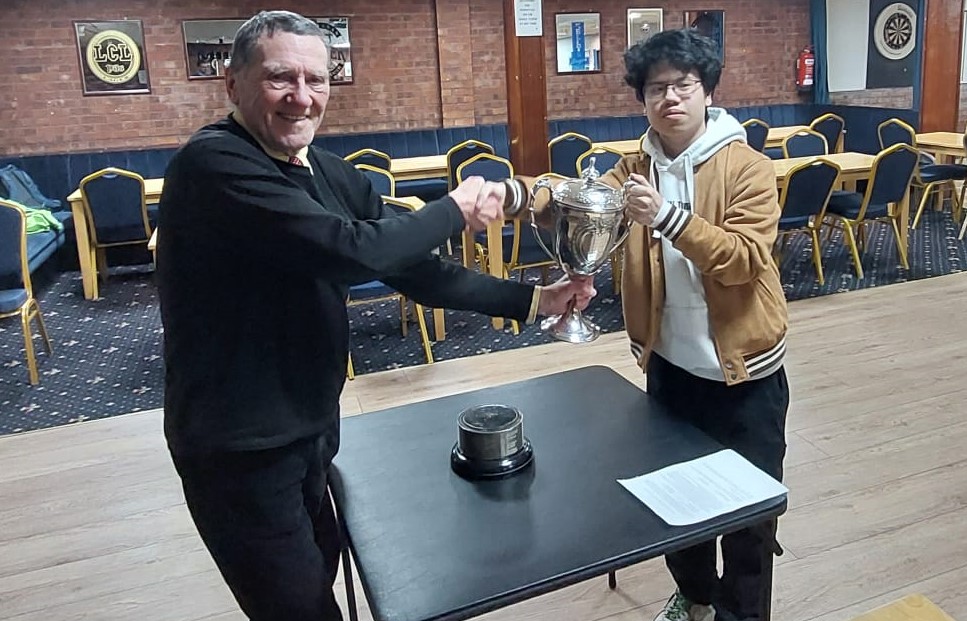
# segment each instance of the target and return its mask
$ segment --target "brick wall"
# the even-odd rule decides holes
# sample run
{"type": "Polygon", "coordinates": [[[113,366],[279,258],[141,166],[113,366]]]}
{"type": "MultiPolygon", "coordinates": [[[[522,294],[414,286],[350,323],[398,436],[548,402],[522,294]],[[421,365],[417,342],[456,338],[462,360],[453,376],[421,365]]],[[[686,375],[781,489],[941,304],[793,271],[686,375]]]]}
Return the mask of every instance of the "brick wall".
{"type": "MultiPolygon", "coordinates": [[[[0,0],[0,80],[5,86],[5,96],[0,99],[0,155],[137,148],[179,144],[196,128],[229,112],[223,80],[187,80],[181,21],[185,19],[244,19],[265,5],[255,0],[86,0],[77,3],[58,0],[0,0]],[[124,19],[140,19],[144,25],[152,93],[144,95],[83,96],[72,20],[124,19]]],[[[321,3],[310,0],[289,0],[286,7],[312,15],[349,15],[355,83],[334,87],[322,133],[357,132],[507,122],[502,4],[501,0],[337,0],[321,3]]],[[[599,0],[591,6],[580,0],[544,0],[549,119],[636,114],[642,110],[623,81],[622,54],[626,46],[625,1],[599,0]],[[603,29],[603,72],[584,75],[557,75],[554,38],[554,13],[600,11],[603,29]]],[[[791,82],[795,56],[808,39],[808,0],[719,0],[714,6],[726,11],[726,65],[715,103],[728,106],[802,101],[791,82]]],[[[681,27],[684,10],[696,8],[690,0],[657,0],[649,5],[664,8],[665,28],[681,27]]]]}
{"type": "Polygon", "coordinates": [[[856,91],[845,91],[830,93],[831,103],[839,105],[847,105],[868,106],[888,108],[913,108],[913,87],[901,87],[899,88],[887,88],[856,91]]]}
{"type": "MultiPolygon", "coordinates": [[[[59,0],[1,0],[0,9],[0,82],[6,86],[0,102],[0,155],[136,148],[178,144],[203,124],[229,112],[223,80],[187,80],[182,23],[184,19],[246,18],[265,5],[255,0],[194,2],[187,0],[87,0],[78,3],[59,0]],[[142,20],[152,93],[144,95],[83,96],[72,20],[113,20],[126,18],[142,20]]],[[[311,15],[349,15],[355,83],[334,87],[323,131],[370,131],[386,129],[436,127],[442,124],[434,0],[374,0],[365,4],[348,0],[332,0],[323,4],[309,0],[290,0],[285,7],[311,15]]]]}
{"type": "MultiPolygon", "coordinates": [[[[587,3],[576,0],[543,0],[546,65],[548,91],[548,119],[590,116],[629,115],[641,112],[641,106],[623,80],[624,70],[622,55],[627,45],[626,22],[627,2],[615,0],[598,0],[590,10],[587,3]],[[547,35],[554,32],[554,12],[583,12],[588,10],[600,12],[602,24],[602,72],[595,74],[557,74],[555,42],[547,35]]],[[[793,82],[795,57],[809,41],[809,0],[718,0],[713,7],[725,11],[725,65],[720,86],[714,98],[714,104],[726,106],[741,106],[753,104],[794,103],[805,101],[796,91],[793,82]]],[[[635,5],[663,8],[664,29],[681,28],[684,24],[684,12],[702,4],[689,0],[667,0],[635,5]]]]}

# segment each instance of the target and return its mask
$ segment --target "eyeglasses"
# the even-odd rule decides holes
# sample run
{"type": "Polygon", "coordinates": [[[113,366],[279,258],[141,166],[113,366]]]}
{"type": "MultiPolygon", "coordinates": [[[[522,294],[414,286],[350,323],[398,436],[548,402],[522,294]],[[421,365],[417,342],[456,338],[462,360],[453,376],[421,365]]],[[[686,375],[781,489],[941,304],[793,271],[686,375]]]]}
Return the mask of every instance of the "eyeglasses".
{"type": "Polygon", "coordinates": [[[688,78],[683,78],[674,82],[650,84],[645,86],[643,90],[645,99],[649,101],[655,101],[665,98],[669,86],[678,97],[685,97],[696,91],[701,84],[700,80],[688,78]]]}

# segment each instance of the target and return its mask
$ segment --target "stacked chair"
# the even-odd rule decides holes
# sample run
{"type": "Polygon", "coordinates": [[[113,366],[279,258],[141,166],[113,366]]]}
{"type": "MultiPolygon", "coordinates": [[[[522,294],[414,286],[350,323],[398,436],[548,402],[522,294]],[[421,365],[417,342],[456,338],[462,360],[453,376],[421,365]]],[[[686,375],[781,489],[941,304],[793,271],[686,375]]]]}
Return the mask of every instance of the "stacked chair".
{"type": "MultiPolygon", "coordinates": [[[[959,218],[962,210],[963,190],[959,197],[956,190],[955,182],[967,179],[967,166],[960,164],[936,164],[933,158],[926,154],[920,153],[912,182],[913,187],[919,190],[921,195],[911,228],[917,227],[925,207],[932,193],[936,190],[938,198],[942,200],[944,188],[950,188],[953,213],[955,218],[959,218]]],[[[883,122],[876,128],[882,150],[897,144],[904,144],[916,149],[916,133],[911,126],[899,119],[893,118],[883,122]]]]}

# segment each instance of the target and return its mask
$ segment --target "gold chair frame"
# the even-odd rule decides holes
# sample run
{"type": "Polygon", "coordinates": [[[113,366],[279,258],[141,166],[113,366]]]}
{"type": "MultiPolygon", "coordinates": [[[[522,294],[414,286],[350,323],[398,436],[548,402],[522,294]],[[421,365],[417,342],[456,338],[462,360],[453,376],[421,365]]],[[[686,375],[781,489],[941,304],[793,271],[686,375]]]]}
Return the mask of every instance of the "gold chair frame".
{"type": "MultiPolygon", "coordinates": [[[[356,159],[365,155],[372,155],[377,157],[386,161],[387,171],[390,168],[392,160],[390,155],[381,151],[369,148],[364,148],[345,156],[343,159],[352,163],[356,159]]],[[[363,164],[355,164],[358,166],[363,164]]]]}
{"type": "MultiPolygon", "coordinates": [[[[623,152],[613,148],[604,146],[596,146],[586,151],[579,156],[576,161],[576,168],[577,176],[580,178],[583,172],[582,164],[585,160],[587,158],[600,153],[609,153],[617,155],[619,160],[626,156],[623,152]]],[[[602,174],[607,171],[599,170],[602,174]]]]}
{"type": "Polygon", "coordinates": [[[828,153],[838,153],[843,152],[846,127],[844,118],[834,113],[825,113],[814,119],[810,123],[808,127],[811,130],[815,131],[815,126],[827,119],[832,118],[838,120],[840,123],[842,128],[834,145],[829,145],[827,140],[827,145],[828,153]]]}
{"type": "MultiPolygon", "coordinates": [[[[863,197],[860,209],[855,219],[851,219],[835,214],[827,214],[833,217],[834,226],[837,221],[843,226],[845,236],[849,245],[857,277],[862,279],[864,275],[859,254],[860,245],[865,245],[865,238],[864,227],[867,222],[888,222],[892,225],[895,243],[903,268],[909,269],[907,249],[901,245],[900,220],[900,210],[897,204],[888,205],[888,212],[886,216],[867,221],[865,217],[871,195],[871,189],[877,174],[878,168],[882,159],[899,150],[908,150],[918,154],[916,149],[908,145],[900,143],[882,151],[876,156],[871,169],[869,185],[863,197]],[[860,239],[860,244],[857,244],[857,235],[860,239]]],[[[916,170],[916,165],[907,182],[907,196],[910,191],[910,185],[916,170]]]]}
{"type": "Polygon", "coordinates": [[[383,169],[366,164],[355,164],[355,167],[359,170],[372,172],[372,173],[384,176],[388,179],[391,191],[388,196],[392,197],[396,197],[396,182],[395,177],[389,170],[383,169]]]}
{"type": "Polygon", "coordinates": [[[91,243],[90,250],[92,254],[90,262],[95,268],[97,278],[92,280],[93,294],[92,299],[99,298],[98,281],[106,282],[108,274],[108,267],[105,252],[107,248],[145,244],[146,249],[152,234],[147,209],[144,178],[135,172],[113,167],[109,167],[97,171],[86,176],[80,181],[79,188],[84,216],[86,221],[91,243]],[[97,236],[97,232],[92,211],[87,194],[86,187],[90,182],[108,175],[116,175],[136,180],[140,186],[140,208],[145,234],[143,239],[106,243],[99,243],[97,236]]]}
{"type": "Polygon", "coordinates": [[[568,131],[548,141],[547,147],[548,155],[548,166],[553,160],[552,156],[553,146],[556,144],[570,138],[578,138],[586,142],[589,148],[593,148],[593,142],[589,137],[579,133],[568,131]]]}
{"type": "Polygon", "coordinates": [[[0,209],[7,208],[12,209],[18,213],[20,218],[20,244],[21,276],[23,285],[28,297],[18,309],[4,313],[0,313],[0,319],[19,316],[25,344],[25,353],[27,361],[29,383],[36,386],[39,382],[39,376],[35,350],[29,322],[35,320],[48,354],[52,354],[52,345],[40,309],[39,304],[33,294],[27,256],[26,212],[16,204],[6,200],[0,199],[0,209]]]}
{"type": "MultiPolygon", "coordinates": [[[[453,170],[451,159],[452,154],[470,145],[474,145],[482,148],[481,152],[472,157],[482,154],[487,153],[491,155],[495,155],[495,150],[493,146],[478,140],[472,139],[468,139],[451,147],[445,154],[447,169],[448,191],[452,191],[455,187],[451,187],[451,179],[456,180],[460,165],[459,164],[457,170],[453,170]]],[[[474,158],[467,158],[469,159],[461,163],[461,165],[468,161],[474,158]]],[[[457,180],[457,184],[461,183],[457,180]]]]}
{"type": "MultiPolygon", "coordinates": [[[[779,267],[782,250],[790,235],[798,233],[809,233],[812,243],[812,257],[819,284],[823,285],[825,281],[821,257],[820,231],[824,223],[829,200],[834,190],[838,186],[842,168],[835,163],[823,158],[800,164],[789,170],[786,175],[786,186],[797,172],[807,169],[820,163],[830,166],[836,170],[836,175],[819,213],[808,220],[806,226],[800,228],[784,230],[779,230],[773,250],[773,258],[779,267]]],[[[780,201],[780,218],[785,209],[789,193],[784,191],[780,201]]]]}
{"type": "MultiPolygon", "coordinates": [[[[917,228],[932,191],[937,191],[937,199],[942,202],[938,208],[942,208],[943,193],[945,186],[950,188],[952,207],[952,216],[958,220],[962,217],[963,201],[963,186],[958,196],[955,180],[941,180],[925,183],[921,176],[919,162],[912,181],[913,187],[917,188],[921,194],[911,228],[917,228]]],[[[912,126],[897,118],[892,118],[880,123],[876,128],[881,150],[884,146],[882,135],[882,129],[890,124],[896,126],[908,133],[911,145],[921,153],[916,145],[916,132],[912,126]]],[[[965,152],[967,152],[967,140],[965,140],[965,152]]]]}

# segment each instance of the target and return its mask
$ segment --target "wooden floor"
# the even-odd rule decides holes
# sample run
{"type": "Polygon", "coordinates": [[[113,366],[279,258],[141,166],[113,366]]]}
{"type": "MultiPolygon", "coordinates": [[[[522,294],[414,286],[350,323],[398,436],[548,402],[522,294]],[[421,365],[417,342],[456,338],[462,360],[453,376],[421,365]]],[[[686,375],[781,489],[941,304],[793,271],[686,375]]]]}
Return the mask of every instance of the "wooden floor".
{"type": "MultiPolygon", "coordinates": [[[[960,324],[960,308],[967,300],[967,273],[797,302],[791,305],[788,369],[793,396],[788,422],[787,485],[791,488],[789,513],[780,521],[780,539],[787,553],[777,560],[774,617],[778,621],[841,621],[912,592],[922,592],[956,619],[967,621],[967,338],[960,324]]],[[[243,619],[194,532],[162,440],[161,416],[157,410],[0,439],[0,620],[58,620],[223,621],[243,619]]],[[[622,333],[585,346],[555,344],[358,377],[346,389],[342,404],[347,415],[591,364],[605,364],[642,384],[622,333]]],[[[648,621],[672,589],[660,560],[618,572],[618,591],[610,592],[603,577],[491,614],[487,619],[648,621]]]]}

